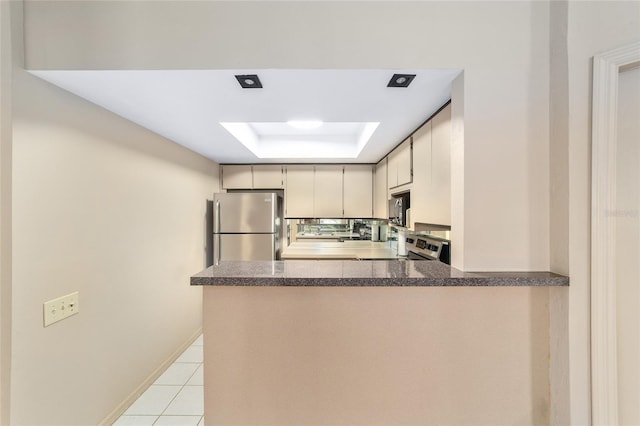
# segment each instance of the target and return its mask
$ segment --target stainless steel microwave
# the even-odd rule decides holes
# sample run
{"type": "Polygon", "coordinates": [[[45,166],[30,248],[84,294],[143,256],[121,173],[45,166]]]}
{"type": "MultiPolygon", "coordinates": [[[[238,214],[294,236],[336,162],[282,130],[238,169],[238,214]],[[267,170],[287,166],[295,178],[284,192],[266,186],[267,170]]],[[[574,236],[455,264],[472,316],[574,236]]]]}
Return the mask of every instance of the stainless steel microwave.
{"type": "Polygon", "coordinates": [[[389,222],[401,226],[406,227],[406,211],[409,207],[409,194],[403,194],[400,196],[395,196],[390,199],[388,208],[389,216],[389,222]]]}

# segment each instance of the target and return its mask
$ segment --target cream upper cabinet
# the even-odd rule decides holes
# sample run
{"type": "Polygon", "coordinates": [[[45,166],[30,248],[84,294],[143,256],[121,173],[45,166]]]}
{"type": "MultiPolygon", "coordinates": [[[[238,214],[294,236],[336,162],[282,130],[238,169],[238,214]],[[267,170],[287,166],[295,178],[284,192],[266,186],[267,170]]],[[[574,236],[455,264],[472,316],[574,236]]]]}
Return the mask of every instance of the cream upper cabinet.
{"type": "Polygon", "coordinates": [[[387,166],[388,186],[389,189],[413,182],[412,181],[412,158],[411,137],[409,137],[401,144],[389,153],[387,166]]]}
{"type": "Polygon", "coordinates": [[[283,182],[283,174],[282,165],[261,164],[263,165],[222,165],[222,187],[225,189],[281,189],[284,187],[283,182]]]}
{"type": "Polygon", "coordinates": [[[398,186],[397,171],[398,155],[392,151],[387,156],[387,185],[388,189],[394,188],[394,187],[398,186]]]}
{"type": "Polygon", "coordinates": [[[373,169],[371,165],[344,165],[343,192],[343,206],[345,218],[368,218],[373,217],[373,169]]]}
{"type": "Polygon", "coordinates": [[[272,165],[263,164],[259,165],[253,165],[253,189],[280,189],[284,188],[283,181],[283,167],[280,165],[272,165]]]}
{"type": "Polygon", "coordinates": [[[340,218],[344,217],[359,218],[368,218],[372,216],[373,178],[372,165],[287,165],[285,169],[286,182],[285,189],[286,209],[285,216],[293,218],[340,218]]]}
{"type": "Polygon", "coordinates": [[[398,148],[397,165],[397,184],[398,186],[413,182],[412,181],[412,153],[411,138],[407,138],[398,148]]]}
{"type": "Polygon", "coordinates": [[[385,157],[375,166],[374,183],[374,218],[384,219],[388,218],[388,201],[387,166],[387,158],[385,157]]]}
{"type": "Polygon", "coordinates": [[[415,132],[413,136],[413,160],[414,164],[413,183],[411,194],[411,219],[413,227],[415,222],[451,226],[451,161],[450,157],[451,147],[451,112],[450,104],[444,108],[428,122],[415,132]]]}
{"type": "Polygon", "coordinates": [[[314,165],[288,165],[286,168],[285,200],[286,206],[285,216],[296,218],[314,218],[314,165]]]}
{"type": "Polygon", "coordinates": [[[222,165],[222,188],[227,189],[251,189],[253,186],[253,180],[252,176],[251,165],[222,165]]]}
{"type": "Polygon", "coordinates": [[[339,218],[343,217],[343,196],[343,166],[331,165],[315,165],[314,188],[314,217],[319,218],[339,218]]]}
{"type": "Polygon", "coordinates": [[[411,193],[411,228],[415,229],[414,222],[429,223],[429,215],[430,203],[429,203],[431,183],[431,164],[432,142],[432,122],[428,121],[413,134],[413,160],[414,164],[413,177],[413,185],[411,193]]]}
{"type": "Polygon", "coordinates": [[[432,133],[431,190],[431,213],[432,223],[451,226],[451,104],[449,104],[432,119],[432,133]]]}

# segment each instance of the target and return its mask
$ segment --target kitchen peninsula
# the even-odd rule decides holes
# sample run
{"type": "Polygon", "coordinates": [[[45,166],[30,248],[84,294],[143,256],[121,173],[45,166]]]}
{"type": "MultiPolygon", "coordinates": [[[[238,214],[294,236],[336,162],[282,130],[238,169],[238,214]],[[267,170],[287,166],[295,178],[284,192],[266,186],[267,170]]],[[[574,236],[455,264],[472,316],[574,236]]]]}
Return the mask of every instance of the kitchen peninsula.
{"type": "Polygon", "coordinates": [[[548,273],[465,273],[436,261],[397,261],[299,260],[279,261],[223,262],[191,277],[191,285],[204,287],[205,416],[209,425],[238,424],[318,425],[433,424],[547,424],[549,405],[549,286],[568,286],[568,278],[548,273]]]}

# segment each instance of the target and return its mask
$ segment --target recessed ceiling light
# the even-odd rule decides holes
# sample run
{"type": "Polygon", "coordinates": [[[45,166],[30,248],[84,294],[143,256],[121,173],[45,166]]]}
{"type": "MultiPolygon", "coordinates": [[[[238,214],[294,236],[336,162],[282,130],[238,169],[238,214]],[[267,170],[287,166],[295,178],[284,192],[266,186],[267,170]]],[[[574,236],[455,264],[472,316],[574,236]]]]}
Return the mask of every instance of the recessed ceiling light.
{"type": "Polygon", "coordinates": [[[253,74],[254,75],[235,75],[235,77],[238,81],[242,88],[261,88],[263,87],[257,75],[253,74]]]}
{"type": "Polygon", "coordinates": [[[417,75],[413,74],[394,74],[392,78],[390,80],[387,86],[388,87],[408,87],[409,85],[415,77],[417,75]]]}
{"type": "Polygon", "coordinates": [[[310,129],[315,129],[321,127],[323,124],[323,122],[318,120],[291,120],[286,122],[288,125],[297,129],[307,130],[310,129]]]}

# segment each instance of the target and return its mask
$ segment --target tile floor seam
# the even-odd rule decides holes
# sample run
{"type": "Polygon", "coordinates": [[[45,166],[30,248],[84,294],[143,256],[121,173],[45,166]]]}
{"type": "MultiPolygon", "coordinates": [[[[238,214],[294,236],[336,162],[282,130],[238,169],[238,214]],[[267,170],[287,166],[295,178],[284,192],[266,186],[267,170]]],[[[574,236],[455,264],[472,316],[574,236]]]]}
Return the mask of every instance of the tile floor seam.
{"type": "Polygon", "coordinates": [[[203,363],[198,363],[197,362],[198,366],[194,371],[192,375],[187,379],[184,385],[185,387],[189,382],[193,377],[194,377],[197,372],[199,368],[203,363]]]}
{"type": "Polygon", "coordinates": [[[155,384],[155,383],[150,386],[164,387],[177,386],[183,386],[185,385],[173,384],[155,384]]]}
{"type": "MultiPolygon", "coordinates": [[[[164,415],[166,414],[164,414],[167,410],[180,394],[185,387],[190,386],[195,387],[201,385],[187,385],[188,380],[190,380],[193,375],[187,380],[184,385],[182,385],[176,394],[166,406],[154,423],[154,424],[163,416],[171,416],[170,414],[164,415]]],[[[175,414],[173,416],[187,416],[190,414],[175,414]]]]}
{"type": "MultiPolygon", "coordinates": [[[[156,417],[152,424],[155,425],[160,421],[162,417],[178,417],[182,416],[195,417],[199,417],[198,424],[203,421],[204,413],[200,415],[186,414],[165,414],[171,405],[186,387],[192,388],[195,387],[203,387],[203,385],[196,384],[192,385],[187,384],[195,376],[198,371],[203,365],[204,361],[203,360],[199,362],[193,361],[175,361],[171,365],[180,364],[196,364],[197,366],[193,372],[182,385],[170,384],[157,384],[153,383],[143,394],[149,390],[153,386],[172,386],[180,388],[167,404],[159,415],[155,414],[151,415],[137,415],[135,416],[156,417]]],[[[202,347],[203,345],[192,344],[185,352],[191,347],[197,346],[202,347]]],[[[118,420],[126,416],[123,412],[118,420]]],[[[141,394],[139,398],[143,395],[141,394]]]]}
{"type": "MultiPolygon", "coordinates": [[[[166,411],[171,406],[173,402],[181,393],[186,387],[202,387],[203,389],[203,385],[190,385],[184,384],[186,385],[183,385],[174,398],[167,406],[161,415],[162,417],[166,411]]],[[[174,414],[172,415],[181,416],[196,416],[200,414],[174,414]]],[[[204,404],[203,406],[203,411],[204,409],[204,404]]]]}
{"type": "Polygon", "coordinates": [[[176,394],[166,406],[162,412],[159,417],[154,424],[155,426],[155,424],[159,418],[163,416],[166,411],[173,402],[184,388],[186,386],[184,385],[183,384],[176,394]]]}
{"type": "Polygon", "coordinates": [[[196,367],[196,369],[191,376],[190,375],[186,382],[184,382],[184,386],[186,386],[188,385],[190,380],[194,378],[192,377],[195,376],[198,371],[198,368],[200,368],[199,364],[197,369],[196,367]]]}

